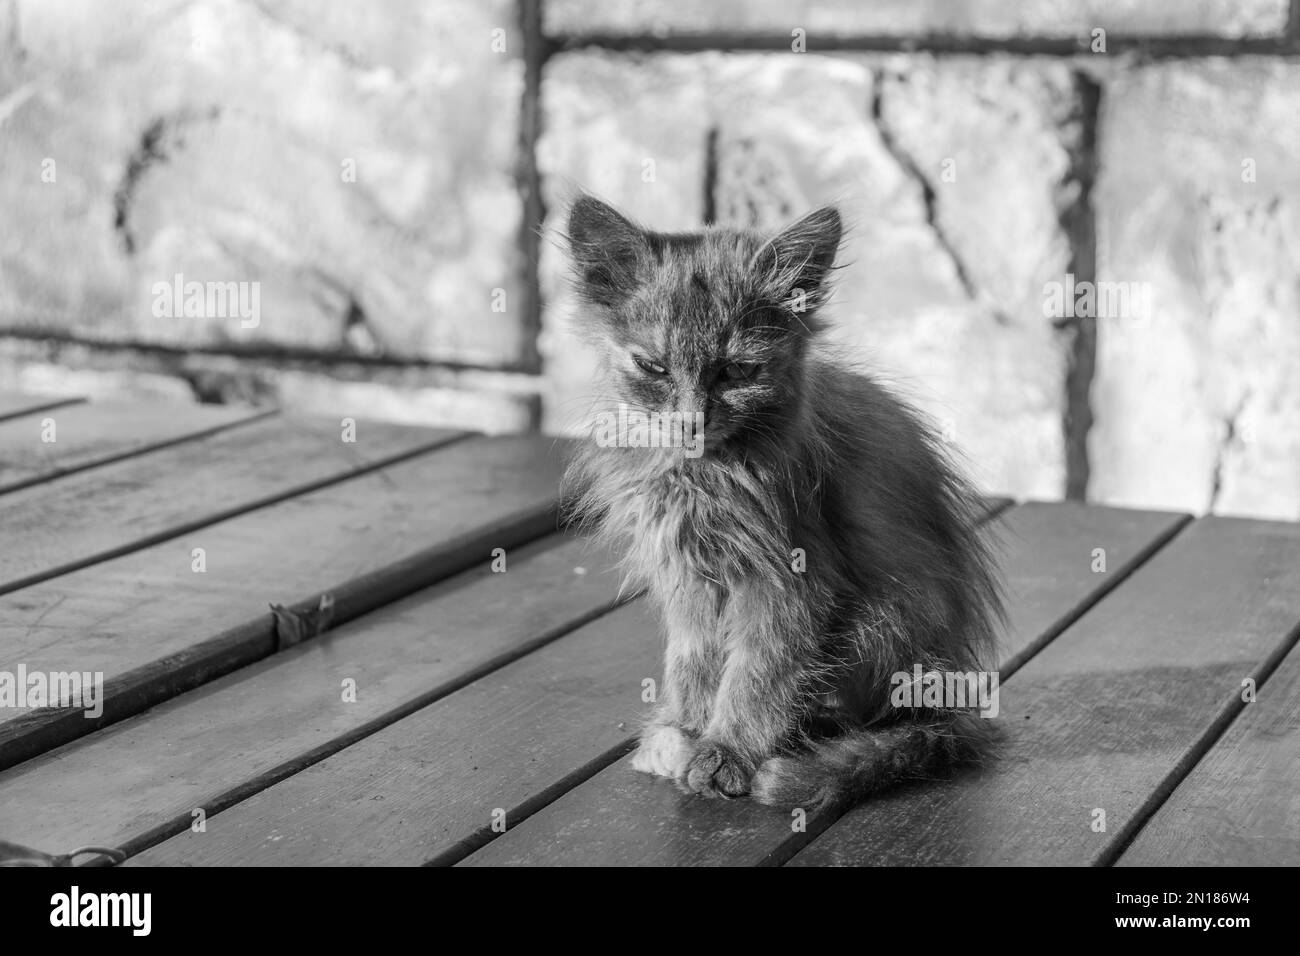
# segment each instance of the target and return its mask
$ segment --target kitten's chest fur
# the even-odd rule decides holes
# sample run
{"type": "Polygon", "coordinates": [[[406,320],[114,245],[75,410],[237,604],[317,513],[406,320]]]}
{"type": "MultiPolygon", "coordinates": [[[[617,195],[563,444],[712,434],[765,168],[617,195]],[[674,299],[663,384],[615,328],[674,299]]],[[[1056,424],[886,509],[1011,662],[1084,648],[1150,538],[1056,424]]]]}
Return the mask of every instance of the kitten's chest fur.
{"type": "Polygon", "coordinates": [[[627,489],[619,522],[626,533],[629,570],[659,598],[701,589],[723,595],[772,576],[772,566],[781,564],[790,547],[784,511],[779,502],[779,489],[763,487],[736,466],[714,465],[701,467],[673,469],[627,489]]]}

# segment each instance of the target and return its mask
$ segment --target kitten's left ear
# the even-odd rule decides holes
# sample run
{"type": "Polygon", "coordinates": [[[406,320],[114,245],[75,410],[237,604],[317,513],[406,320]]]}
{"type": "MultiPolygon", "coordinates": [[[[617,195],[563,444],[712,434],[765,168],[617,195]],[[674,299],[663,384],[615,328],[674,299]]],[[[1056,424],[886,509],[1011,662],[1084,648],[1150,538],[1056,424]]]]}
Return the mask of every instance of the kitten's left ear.
{"type": "Polygon", "coordinates": [[[833,206],[826,206],[803,217],[763,245],[755,256],[754,266],[767,280],[772,291],[778,298],[785,298],[801,290],[812,303],[816,303],[834,263],[842,236],[842,222],[839,212],[833,206]]]}

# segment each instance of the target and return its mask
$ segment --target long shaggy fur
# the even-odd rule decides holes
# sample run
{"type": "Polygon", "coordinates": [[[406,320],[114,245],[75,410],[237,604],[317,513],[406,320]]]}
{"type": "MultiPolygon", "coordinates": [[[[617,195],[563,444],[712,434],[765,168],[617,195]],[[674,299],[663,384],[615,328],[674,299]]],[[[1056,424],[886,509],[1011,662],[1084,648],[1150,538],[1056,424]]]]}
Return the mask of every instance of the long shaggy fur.
{"type": "Polygon", "coordinates": [[[833,209],[819,210],[774,237],[731,228],[676,235],[644,231],[594,199],[582,197],[570,213],[569,238],[578,289],[586,301],[581,330],[602,354],[602,391],[595,410],[704,413],[704,455],[692,458],[681,448],[604,447],[593,440],[582,444],[565,480],[569,512],[622,549],[629,583],[646,589],[662,610],[667,641],[664,682],[633,766],[671,777],[688,792],[729,797],[750,793],[764,803],[810,807],[844,801],[978,756],[988,748],[988,722],[963,711],[903,712],[890,704],[890,675],[914,669],[978,672],[989,662],[1001,607],[993,560],[976,529],[977,501],[926,422],[873,377],[838,363],[820,341],[822,303],[840,239],[840,219],[833,209]]]}
{"type": "Polygon", "coordinates": [[[834,805],[846,805],[899,783],[924,778],[960,765],[977,763],[989,755],[997,738],[990,722],[975,714],[959,712],[938,720],[904,720],[857,730],[850,730],[829,739],[804,741],[804,746],[788,755],[768,758],[758,769],[751,783],[753,797],[764,804],[818,809],[834,805]]]}

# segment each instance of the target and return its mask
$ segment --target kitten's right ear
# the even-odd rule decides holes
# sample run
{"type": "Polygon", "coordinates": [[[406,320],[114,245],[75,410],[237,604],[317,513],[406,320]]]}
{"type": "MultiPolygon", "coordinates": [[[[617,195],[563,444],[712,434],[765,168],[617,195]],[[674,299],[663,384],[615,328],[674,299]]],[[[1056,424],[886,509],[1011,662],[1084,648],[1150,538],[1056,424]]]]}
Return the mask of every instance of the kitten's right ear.
{"type": "Polygon", "coordinates": [[[636,288],[641,264],[650,253],[650,245],[645,232],[606,204],[584,194],[573,204],[568,217],[567,230],[571,255],[578,270],[583,292],[592,302],[612,307],[627,298],[636,288]]]}
{"type": "Polygon", "coordinates": [[[772,294],[782,299],[799,289],[818,304],[825,295],[830,271],[833,267],[843,233],[841,216],[833,206],[826,206],[807,215],[785,229],[762,246],[756,255],[753,266],[767,281],[772,294]]]}

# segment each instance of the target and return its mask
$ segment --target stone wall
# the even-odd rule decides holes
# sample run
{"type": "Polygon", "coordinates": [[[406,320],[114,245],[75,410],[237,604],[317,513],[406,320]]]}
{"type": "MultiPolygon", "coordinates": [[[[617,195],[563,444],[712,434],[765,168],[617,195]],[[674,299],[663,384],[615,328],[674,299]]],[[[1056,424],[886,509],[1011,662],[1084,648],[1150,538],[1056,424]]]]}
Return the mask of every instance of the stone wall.
{"type": "MultiPolygon", "coordinates": [[[[310,3],[301,0],[0,0],[0,333],[11,374],[33,380],[28,364],[57,365],[88,354],[98,366],[141,365],[191,382],[201,396],[353,404],[360,385],[417,390],[408,417],[423,418],[446,397],[445,418],[469,418],[493,428],[528,428],[537,418],[535,388],[521,388],[517,375],[535,370],[536,323],[527,321],[519,236],[523,228],[517,169],[524,47],[510,0],[387,0],[383,5],[310,3]],[[156,307],[155,285],[178,275],[188,281],[257,284],[259,321],[237,314],[171,315],[156,307]],[[498,379],[465,391],[465,372],[498,371],[498,379]]],[[[401,415],[397,393],[382,406],[401,415]]]]}
{"type": "Polygon", "coordinates": [[[1031,498],[1081,497],[1119,504],[1300,519],[1300,75],[1300,29],[1285,0],[975,0],[971,3],[731,0],[705,4],[649,0],[433,0],[323,6],[292,0],[0,0],[0,374],[26,385],[260,401],[502,430],[573,427],[588,397],[592,361],[565,331],[573,306],[556,237],[566,201],[582,187],[655,227],[690,228],[709,222],[772,227],[824,202],[838,202],[852,226],[832,310],[837,348],[877,369],[936,418],[987,489],[1031,498]],[[154,284],[180,273],[201,280],[259,282],[263,320],[254,328],[226,316],[157,317],[154,284]]]}

